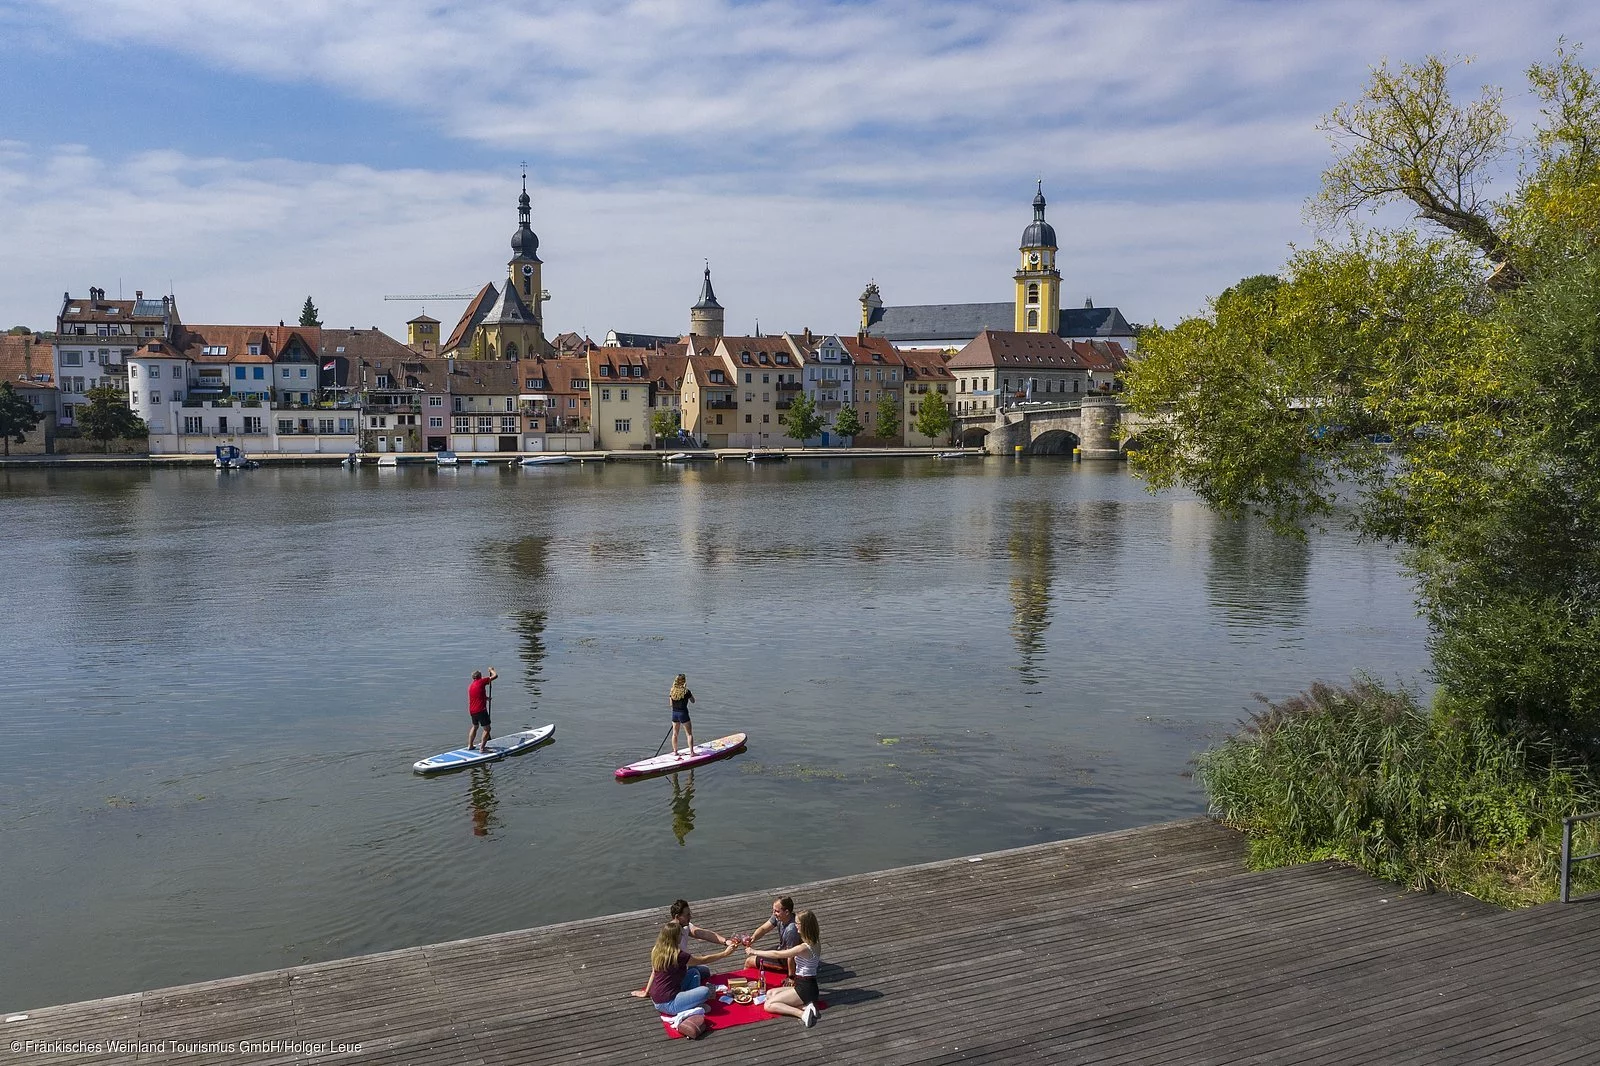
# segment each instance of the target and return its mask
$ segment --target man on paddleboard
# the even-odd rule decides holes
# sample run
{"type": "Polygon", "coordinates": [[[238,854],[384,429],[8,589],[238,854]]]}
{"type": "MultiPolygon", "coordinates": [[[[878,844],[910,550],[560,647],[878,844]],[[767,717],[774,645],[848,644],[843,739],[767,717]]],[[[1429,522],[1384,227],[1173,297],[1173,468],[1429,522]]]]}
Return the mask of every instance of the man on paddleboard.
{"type": "Polygon", "coordinates": [[[480,728],[483,732],[482,744],[477,748],[481,752],[486,752],[486,746],[491,738],[489,704],[491,683],[499,677],[496,671],[491,665],[486,676],[480,671],[473,671],[468,693],[469,713],[472,723],[467,746],[469,750],[473,748],[480,728]]]}

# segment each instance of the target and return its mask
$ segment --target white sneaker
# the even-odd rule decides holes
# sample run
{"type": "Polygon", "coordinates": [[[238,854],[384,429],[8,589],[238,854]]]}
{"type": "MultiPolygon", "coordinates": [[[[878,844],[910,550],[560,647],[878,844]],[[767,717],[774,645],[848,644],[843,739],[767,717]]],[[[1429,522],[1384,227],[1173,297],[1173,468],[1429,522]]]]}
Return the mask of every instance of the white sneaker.
{"type": "Polygon", "coordinates": [[[804,1026],[808,1028],[814,1026],[817,1020],[818,1015],[818,1011],[815,1004],[807,1004],[802,1012],[801,1019],[804,1026]]]}

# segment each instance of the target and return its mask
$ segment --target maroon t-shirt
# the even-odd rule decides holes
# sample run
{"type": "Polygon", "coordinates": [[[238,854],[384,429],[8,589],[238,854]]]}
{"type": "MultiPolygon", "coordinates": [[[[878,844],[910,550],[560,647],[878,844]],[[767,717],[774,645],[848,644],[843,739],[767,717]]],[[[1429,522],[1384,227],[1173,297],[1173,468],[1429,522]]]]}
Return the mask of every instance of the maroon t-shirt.
{"type": "Polygon", "coordinates": [[[487,711],[487,687],[490,682],[483,678],[472,679],[469,685],[469,714],[487,711]]]}
{"type": "Polygon", "coordinates": [[[671,1001],[681,989],[691,955],[684,951],[679,951],[674,965],[665,970],[653,970],[649,982],[647,995],[651,1003],[666,1003],[671,1001]]]}

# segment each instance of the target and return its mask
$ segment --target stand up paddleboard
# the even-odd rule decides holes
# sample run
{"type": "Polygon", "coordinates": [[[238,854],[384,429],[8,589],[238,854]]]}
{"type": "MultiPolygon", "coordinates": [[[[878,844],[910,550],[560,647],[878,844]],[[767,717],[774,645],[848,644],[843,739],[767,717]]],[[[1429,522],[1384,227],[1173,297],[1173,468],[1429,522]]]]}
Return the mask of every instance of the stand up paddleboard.
{"type": "Polygon", "coordinates": [[[427,775],[497,761],[509,755],[516,754],[550,740],[553,736],[554,724],[544,726],[494,738],[486,744],[488,752],[481,752],[474,748],[460,748],[442,753],[416,762],[413,768],[415,773],[427,775]]]}
{"type": "Polygon", "coordinates": [[[747,738],[747,733],[736,733],[716,740],[671,752],[620,767],[613,773],[616,779],[623,780],[686,769],[732,755],[744,748],[747,738]]]}

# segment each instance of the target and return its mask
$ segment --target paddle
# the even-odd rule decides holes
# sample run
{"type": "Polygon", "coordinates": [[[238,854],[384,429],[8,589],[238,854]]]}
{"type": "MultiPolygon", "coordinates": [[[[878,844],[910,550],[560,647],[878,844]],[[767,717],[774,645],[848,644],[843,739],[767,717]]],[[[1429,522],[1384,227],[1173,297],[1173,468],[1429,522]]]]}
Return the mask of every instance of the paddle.
{"type": "Polygon", "coordinates": [[[669,727],[661,742],[658,746],[658,751],[651,757],[659,756],[669,738],[670,738],[673,732],[673,726],[669,725],[669,727]]]}

